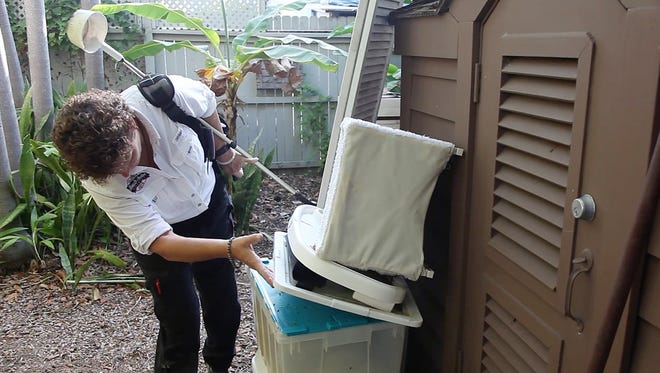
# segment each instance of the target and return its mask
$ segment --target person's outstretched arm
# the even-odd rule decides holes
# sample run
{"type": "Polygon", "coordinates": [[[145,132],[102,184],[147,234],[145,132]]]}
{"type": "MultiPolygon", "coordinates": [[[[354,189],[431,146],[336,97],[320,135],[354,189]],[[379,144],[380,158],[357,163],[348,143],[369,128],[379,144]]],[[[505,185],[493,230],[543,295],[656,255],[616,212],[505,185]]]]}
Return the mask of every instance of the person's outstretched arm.
{"type": "Polygon", "coordinates": [[[225,239],[215,239],[186,237],[178,235],[172,231],[168,231],[156,239],[150,246],[150,250],[155,253],[170,261],[191,262],[202,261],[217,258],[232,258],[240,261],[256,271],[272,286],[274,276],[272,270],[266,266],[256,254],[252,245],[261,241],[264,237],[260,233],[236,237],[232,239],[230,255],[228,255],[228,247],[229,240],[225,239]]]}

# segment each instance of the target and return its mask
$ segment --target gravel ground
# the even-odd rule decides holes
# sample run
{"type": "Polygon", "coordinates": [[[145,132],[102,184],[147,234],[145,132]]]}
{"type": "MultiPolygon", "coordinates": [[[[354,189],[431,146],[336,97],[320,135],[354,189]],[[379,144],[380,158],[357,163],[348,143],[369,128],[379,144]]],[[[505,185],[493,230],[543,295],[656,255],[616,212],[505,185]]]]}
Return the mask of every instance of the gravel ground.
{"type": "MultiPolygon", "coordinates": [[[[81,284],[75,293],[63,286],[63,275],[55,258],[47,258],[45,266],[2,275],[0,281],[0,371],[6,372],[148,372],[152,370],[155,341],[158,328],[157,321],[152,312],[151,295],[139,285],[97,284],[81,284]]],[[[277,183],[267,177],[262,185],[261,194],[254,208],[251,224],[255,229],[272,235],[275,231],[285,231],[290,214],[299,203],[277,183]]],[[[251,361],[257,349],[250,289],[246,265],[236,271],[240,301],[243,312],[236,346],[237,355],[229,372],[251,372],[251,361]]],[[[313,200],[317,198],[321,177],[315,169],[300,170],[275,170],[276,174],[307,197],[313,200]]],[[[139,274],[139,269],[125,246],[118,245],[116,252],[128,262],[129,266],[123,273],[139,274]]],[[[259,255],[270,258],[272,250],[269,243],[261,243],[255,248],[259,255]]],[[[117,270],[96,266],[90,275],[117,270]]],[[[200,358],[200,372],[207,371],[200,358]]]]}

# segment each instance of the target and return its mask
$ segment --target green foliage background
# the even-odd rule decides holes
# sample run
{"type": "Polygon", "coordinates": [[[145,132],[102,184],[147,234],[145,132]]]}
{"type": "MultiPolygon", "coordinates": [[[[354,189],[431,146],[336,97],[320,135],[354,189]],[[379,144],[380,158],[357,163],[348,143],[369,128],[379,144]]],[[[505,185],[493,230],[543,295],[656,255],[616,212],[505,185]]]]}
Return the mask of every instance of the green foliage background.
{"type": "Polygon", "coordinates": [[[318,172],[322,174],[324,167],[330,140],[330,133],[328,129],[328,120],[331,97],[323,95],[315,88],[307,84],[303,84],[301,88],[296,91],[296,96],[301,97],[318,97],[318,102],[299,102],[292,104],[296,112],[298,121],[300,125],[299,129],[303,142],[314,148],[318,152],[319,158],[319,165],[318,172]]]}

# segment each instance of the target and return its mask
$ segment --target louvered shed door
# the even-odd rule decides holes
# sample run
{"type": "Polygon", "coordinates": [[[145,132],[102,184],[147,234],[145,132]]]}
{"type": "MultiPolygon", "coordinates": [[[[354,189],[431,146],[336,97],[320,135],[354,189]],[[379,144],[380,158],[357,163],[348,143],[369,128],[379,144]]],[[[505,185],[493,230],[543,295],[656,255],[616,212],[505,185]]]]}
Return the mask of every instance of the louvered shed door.
{"type": "MultiPolygon", "coordinates": [[[[645,14],[647,8],[627,9],[620,2],[596,0],[572,1],[501,0],[492,4],[480,34],[480,71],[473,142],[468,150],[473,158],[469,216],[462,352],[463,372],[585,372],[609,301],[642,190],[657,122],[656,94],[658,89],[657,34],[651,33],[658,15],[645,14]],[[571,209],[574,199],[585,194],[593,195],[597,209],[594,220],[574,219],[571,209]],[[590,252],[591,268],[579,259],[590,252]]],[[[635,331],[625,309],[605,372],[625,371],[625,337],[635,331]]]]}
{"type": "Polygon", "coordinates": [[[492,218],[490,224],[489,246],[492,250],[488,256],[507,270],[520,276],[535,294],[547,300],[557,309],[562,309],[564,300],[557,290],[559,283],[565,281],[568,267],[559,264],[570,262],[573,234],[573,219],[567,206],[577,197],[584,127],[584,110],[586,95],[576,99],[576,92],[582,87],[587,88],[591,59],[591,41],[586,34],[572,35],[545,35],[541,37],[526,35],[508,35],[501,38],[502,44],[499,101],[496,117],[498,117],[492,186],[492,218]],[[552,56],[547,56],[552,43],[562,45],[552,56]]]}
{"type": "MultiPolygon", "coordinates": [[[[470,346],[465,356],[464,371],[517,372],[573,372],[565,360],[573,353],[586,355],[577,323],[563,314],[568,301],[574,314],[584,313],[583,300],[566,300],[566,293],[574,256],[575,219],[571,216],[570,203],[578,196],[592,60],[593,42],[586,32],[571,33],[545,33],[503,34],[496,39],[484,66],[478,114],[475,167],[470,250],[472,256],[468,282],[467,333],[470,346]]],[[[576,281],[575,294],[584,294],[584,276],[576,281]]]]}

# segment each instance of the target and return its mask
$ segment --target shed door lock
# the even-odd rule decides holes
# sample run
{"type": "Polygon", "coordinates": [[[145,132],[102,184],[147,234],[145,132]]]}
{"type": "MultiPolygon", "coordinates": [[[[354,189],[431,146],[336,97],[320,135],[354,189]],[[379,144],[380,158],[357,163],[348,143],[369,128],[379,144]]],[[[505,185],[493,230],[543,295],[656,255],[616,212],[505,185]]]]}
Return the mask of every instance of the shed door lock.
{"type": "Polygon", "coordinates": [[[588,194],[584,194],[584,195],[578,198],[574,199],[571,206],[572,214],[576,219],[580,219],[589,221],[593,220],[596,212],[596,207],[595,202],[592,196],[588,194]]]}

